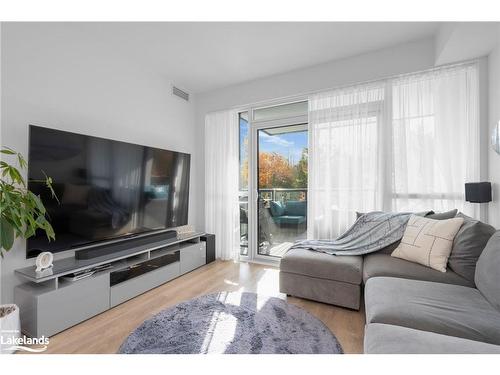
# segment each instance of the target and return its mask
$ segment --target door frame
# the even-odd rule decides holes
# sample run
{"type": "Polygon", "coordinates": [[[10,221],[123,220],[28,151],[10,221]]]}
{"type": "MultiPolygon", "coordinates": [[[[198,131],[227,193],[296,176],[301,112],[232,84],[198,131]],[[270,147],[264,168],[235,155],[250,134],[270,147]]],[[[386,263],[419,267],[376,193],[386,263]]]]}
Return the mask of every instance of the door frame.
{"type": "Polygon", "coordinates": [[[308,115],[296,116],[265,121],[258,121],[254,120],[254,110],[261,108],[278,105],[289,104],[297,102],[307,101],[307,97],[305,99],[282,102],[281,103],[273,102],[268,105],[260,105],[257,107],[243,108],[237,113],[248,112],[249,145],[248,164],[249,171],[248,182],[248,244],[247,255],[239,255],[239,260],[270,265],[279,265],[281,258],[258,254],[258,172],[258,131],[262,129],[287,126],[303,124],[309,124],[308,115]]]}

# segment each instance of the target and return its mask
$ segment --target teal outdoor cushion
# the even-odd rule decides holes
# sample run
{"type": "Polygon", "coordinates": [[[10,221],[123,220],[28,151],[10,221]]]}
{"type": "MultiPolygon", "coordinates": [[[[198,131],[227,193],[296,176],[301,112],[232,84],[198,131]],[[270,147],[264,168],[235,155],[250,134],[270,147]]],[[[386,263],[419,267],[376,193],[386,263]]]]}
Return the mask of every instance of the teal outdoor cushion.
{"type": "Polygon", "coordinates": [[[285,206],[285,215],[294,216],[307,216],[307,202],[305,201],[288,201],[285,206]]]}
{"type": "Polygon", "coordinates": [[[271,213],[273,217],[277,217],[281,216],[285,214],[285,209],[280,201],[271,201],[270,203],[270,207],[271,213]]]}
{"type": "Polygon", "coordinates": [[[282,215],[284,216],[275,217],[273,218],[276,223],[279,224],[298,224],[305,223],[306,221],[306,217],[304,216],[300,216],[282,215]]]}

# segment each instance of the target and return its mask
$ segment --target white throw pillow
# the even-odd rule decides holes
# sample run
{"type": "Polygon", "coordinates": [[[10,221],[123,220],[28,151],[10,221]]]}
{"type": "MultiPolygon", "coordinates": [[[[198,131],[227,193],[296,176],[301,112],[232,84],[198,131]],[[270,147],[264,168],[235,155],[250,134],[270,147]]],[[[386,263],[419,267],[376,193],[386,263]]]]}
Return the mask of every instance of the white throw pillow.
{"type": "Polygon", "coordinates": [[[400,244],[394,251],[391,256],[420,264],[442,272],[446,272],[447,264],[452,248],[454,238],[464,222],[462,217],[443,220],[437,220],[411,215],[400,244]]]}

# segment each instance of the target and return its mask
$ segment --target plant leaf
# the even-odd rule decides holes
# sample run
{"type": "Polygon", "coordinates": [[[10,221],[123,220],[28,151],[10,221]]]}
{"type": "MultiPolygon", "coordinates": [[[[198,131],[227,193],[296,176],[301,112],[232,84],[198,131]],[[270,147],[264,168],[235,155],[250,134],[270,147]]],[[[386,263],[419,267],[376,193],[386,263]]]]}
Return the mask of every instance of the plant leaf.
{"type": "Polygon", "coordinates": [[[1,153],[9,155],[14,155],[17,153],[11,149],[7,147],[4,147],[4,148],[0,150],[0,154],[1,153]]]}
{"type": "Polygon", "coordinates": [[[20,168],[25,169],[26,169],[27,165],[27,163],[25,159],[24,158],[21,153],[18,153],[17,156],[20,168]]]}
{"type": "Polygon", "coordinates": [[[25,186],[25,182],[17,168],[10,166],[9,171],[10,176],[13,181],[24,186],[25,186]]]}
{"type": "Polygon", "coordinates": [[[31,192],[29,192],[32,198],[35,203],[36,207],[40,212],[40,213],[45,214],[46,210],[39,196],[36,195],[31,192]]]}
{"type": "Polygon", "coordinates": [[[1,248],[7,250],[7,251],[11,249],[13,245],[14,241],[14,229],[11,225],[6,219],[2,217],[0,220],[0,228],[1,248]]]}

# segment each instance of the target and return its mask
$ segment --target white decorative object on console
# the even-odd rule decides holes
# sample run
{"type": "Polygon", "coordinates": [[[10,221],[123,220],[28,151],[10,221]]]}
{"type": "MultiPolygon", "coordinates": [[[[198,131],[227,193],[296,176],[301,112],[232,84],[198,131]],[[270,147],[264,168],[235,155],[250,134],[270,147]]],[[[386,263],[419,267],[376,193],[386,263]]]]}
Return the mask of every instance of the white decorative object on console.
{"type": "Polygon", "coordinates": [[[52,267],[53,263],[53,254],[50,252],[42,252],[37,256],[36,261],[36,272],[40,272],[44,270],[52,267]]]}

